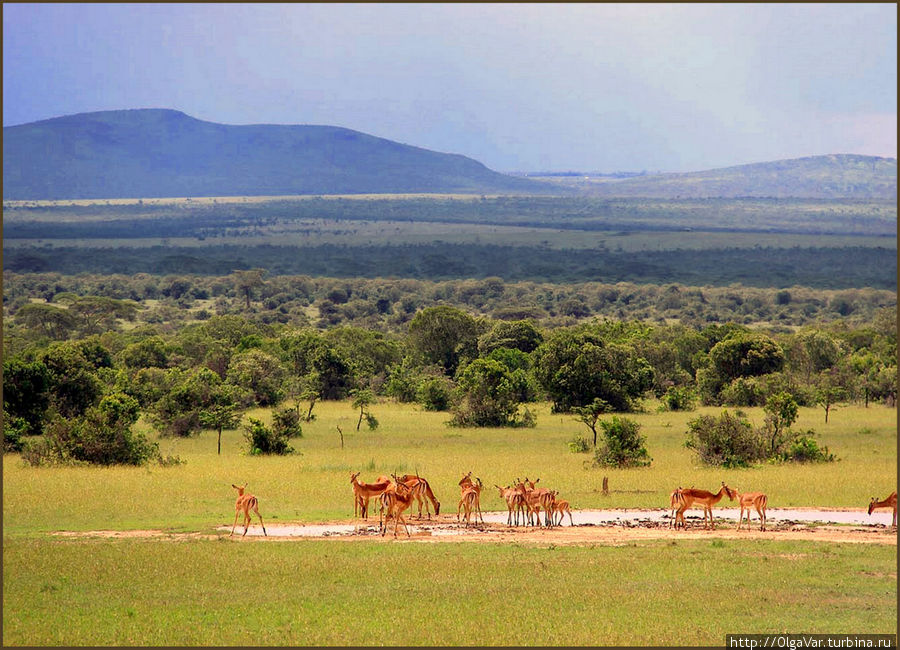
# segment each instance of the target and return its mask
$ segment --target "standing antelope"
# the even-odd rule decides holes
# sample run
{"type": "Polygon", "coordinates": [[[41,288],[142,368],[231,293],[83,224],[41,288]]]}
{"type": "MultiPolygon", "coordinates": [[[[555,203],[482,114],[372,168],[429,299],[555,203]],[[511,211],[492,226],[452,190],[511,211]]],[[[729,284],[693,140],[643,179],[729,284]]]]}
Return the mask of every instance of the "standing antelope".
{"type": "Polygon", "coordinates": [[[714,528],[714,524],[712,512],[712,506],[717,503],[727,494],[730,500],[734,500],[734,493],[722,481],[722,486],[718,492],[714,494],[708,491],[691,488],[687,489],[681,491],[681,495],[682,501],[676,513],[676,527],[680,519],[682,528],[685,527],[684,511],[696,504],[704,509],[704,528],[707,528],[707,518],[709,519],[709,528],[714,528]]]}
{"type": "Polygon", "coordinates": [[[522,513],[524,521],[524,507],[525,509],[524,499],[517,489],[509,486],[504,488],[495,484],[501,498],[505,500],[508,508],[508,518],[507,525],[514,525],[518,526],[520,512],[522,513]]]}
{"type": "MultiPolygon", "coordinates": [[[[562,525],[564,513],[568,513],[570,520],[570,525],[574,527],[574,524],[571,511],[567,500],[555,500],[553,517],[555,520],[555,515],[559,513],[559,520],[558,525],[562,525]]],[[[553,494],[554,498],[558,496],[558,492],[554,490],[553,494]]]]}
{"type": "MultiPolygon", "coordinates": [[[[461,490],[461,496],[458,504],[457,517],[457,521],[460,521],[460,512],[467,497],[467,492],[476,487],[476,483],[472,481],[471,476],[472,472],[470,471],[460,480],[458,484],[461,490]]],[[[476,523],[477,521],[477,516],[481,515],[480,504],[480,498],[481,484],[480,479],[475,479],[478,481],[477,486],[478,498],[475,499],[473,504],[476,509],[476,523]]],[[[484,523],[482,515],[482,523],[484,523]]]]}
{"type": "Polygon", "coordinates": [[[870,516],[875,508],[892,508],[893,512],[892,523],[893,528],[897,526],[897,492],[894,491],[885,499],[881,501],[876,500],[876,497],[873,497],[868,507],[868,513],[870,516]]]}
{"type": "Polygon", "coordinates": [[[760,530],[764,532],[766,523],[767,495],[760,492],[744,493],[740,493],[736,490],[732,490],[736,496],[740,506],[740,512],[737,530],[741,530],[744,512],[746,509],[748,530],[750,526],[751,507],[756,509],[760,517],[760,530]]]}
{"type": "Polygon", "coordinates": [[[683,490],[680,486],[670,494],[670,513],[669,526],[670,528],[677,524],[676,513],[678,509],[684,501],[683,490]]]}
{"type": "MultiPolygon", "coordinates": [[[[478,521],[478,517],[481,513],[480,506],[480,495],[482,488],[482,484],[480,478],[476,478],[476,482],[468,487],[464,490],[461,498],[461,502],[464,506],[465,526],[467,528],[470,522],[470,518],[473,511],[476,513],[475,522],[477,526],[478,521]]],[[[480,523],[484,523],[483,516],[480,523]]]]}
{"type": "Polygon", "coordinates": [[[413,499],[413,489],[405,484],[397,477],[393,476],[394,481],[391,485],[391,488],[384,491],[381,496],[382,505],[382,509],[386,511],[381,534],[384,536],[386,532],[387,520],[393,516],[395,523],[393,535],[396,539],[399,523],[403,523],[408,536],[411,537],[406,519],[403,517],[403,513],[411,506],[413,499]]]}
{"type": "Polygon", "coordinates": [[[246,535],[251,520],[250,513],[251,509],[258,516],[265,536],[267,536],[263,521],[258,508],[258,498],[250,494],[243,494],[247,484],[246,483],[242,486],[232,485],[232,487],[238,491],[238,495],[235,505],[235,519],[230,536],[233,536],[234,530],[236,526],[239,514],[243,511],[244,517],[244,532],[242,536],[246,535]]]}
{"type": "Polygon", "coordinates": [[[380,475],[375,483],[370,484],[361,482],[358,479],[360,472],[351,473],[350,482],[354,492],[354,516],[356,517],[358,512],[364,518],[368,518],[368,507],[370,499],[376,497],[380,496],[389,485],[391,480],[386,477],[380,475]]]}

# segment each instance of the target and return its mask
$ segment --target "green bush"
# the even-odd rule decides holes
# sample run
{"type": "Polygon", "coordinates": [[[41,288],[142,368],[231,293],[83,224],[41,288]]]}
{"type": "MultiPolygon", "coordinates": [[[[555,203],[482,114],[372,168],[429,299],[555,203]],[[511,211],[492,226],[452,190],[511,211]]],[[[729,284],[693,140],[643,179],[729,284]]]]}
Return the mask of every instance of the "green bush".
{"type": "Polygon", "coordinates": [[[276,435],[288,438],[302,437],[301,417],[297,409],[291,408],[284,408],[273,412],[273,428],[276,435]]]}
{"type": "Polygon", "coordinates": [[[836,460],[834,454],[830,453],[827,446],[820,447],[814,438],[815,432],[809,429],[807,432],[799,434],[791,441],[788,449],[779,455],[780,460],[791,462],[813,463],[822,462],[832,462],[836,460]]]}
{"type": "Polygon", "coordinates": [[[55,417],[48,425],[42,440],[29,442],[23,450],[23,457],[26,462],[33,465],[55,464],[142,465],[160,457],[157,443],[151,442],[143,434],[131,432],[131,427],[138,419],[139,409],[137,401],[128,395],[114,394],[103,398],[98,406],[89,408],[83,416],[69,419],[55,417]]]}
{"type": "Polygon", "coordinates": [[[567,443],[571,453],[586,453],[590,451],[591,447],[591,441],[584,437],[577,434],[574,438],[567,443]]]}
{"type": "Polygon", "coordinates": [[[671,386],[662,397],[662,405],[664,410],[673,411],[691,411],[695,409],[697,400],[696,392],[687,386],[671,386]]]}
{"type": "Polygon", "coordinates": [[[652,460],[644,446],[646,438],[639,434],[640,426],[637,422],[630,419],[614,416],[609,420],[604,420],[600,422],[605,441],[595,452],[594,464],[597,466],[627,468],[634,467],[649,466],[652,460]]]}
{"type": "Polygon", "coordinates": [[[426,411],[445,411],[449,409],[452,398],[454,385],[451,379],[442,376],[426,378],[420,382],[416,392],[417,401],[421,404],[426,411]]]}
{"type": "Polygon", "coordinates": [[[251,455],[267,454],[278,455],[285,455],[293,453],[294,449],[288,444],[288,436],[283,432],[276,432],[269,428],[260,420],[250,417],[249,424],[245,426],[244,436],[249,445],[249,451],[251,455]]]}
{"type": "Polygon", "coordinates": [[[23,417],[14,417],[4,411],[3,414],[3,446],[2,451],[4,454],[10,452],[21,452],[24,444],[23,436],[27,435],[29,431],[29,424],[23,417]]]}
{"type": "Polygon", "coordinates": [[[765,445],[760,435],[740,411],[732,414],[726,410],[718,418],[708,415],[702,415],[688,422],[687,440],[684,445],[697,453],[702,462],[711,465],[723,466],[727,468],[746,467],[755,462],[765,459],[765,445]]]}

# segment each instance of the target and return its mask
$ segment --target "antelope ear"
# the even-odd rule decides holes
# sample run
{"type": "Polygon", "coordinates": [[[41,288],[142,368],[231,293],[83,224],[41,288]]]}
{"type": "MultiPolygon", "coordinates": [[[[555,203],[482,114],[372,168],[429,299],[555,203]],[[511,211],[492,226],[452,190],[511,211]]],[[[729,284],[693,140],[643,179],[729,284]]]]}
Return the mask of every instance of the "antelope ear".
{"type": "Polygon", "coordinates": [[[240,489],[237,485],[233,484],[232,483],[232,487],[236,489],[240,489]]]}

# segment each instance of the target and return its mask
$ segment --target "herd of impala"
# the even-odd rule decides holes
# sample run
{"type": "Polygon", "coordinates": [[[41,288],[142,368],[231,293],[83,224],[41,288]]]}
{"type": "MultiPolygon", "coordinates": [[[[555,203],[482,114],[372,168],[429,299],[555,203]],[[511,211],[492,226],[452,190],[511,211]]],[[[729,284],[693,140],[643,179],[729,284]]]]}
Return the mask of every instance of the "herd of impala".
{"type": "MultiPolygon", "coordinates": [[[[354,516],[367,519],[370,500],[374,498],[379,502],[379,526],[382,536],[386,533],[388,520],[394,519],[393,536],[397,536],[399,524],[403,523],[405,531],[410,534],[404,514],[416,500],[420,520],[424,504],[426,516],[431,519],[429,504],[433,507],[435,516],[440,514],[440,504],[427,480],[418,475],[388,476],[380,475],[372,484],[359,481],[360,472],[351,473],[350,481],[354,496],[354,516]]],[[[513,484],[503,487],[495,484],[501,498],[505,500],[508,510],[507,525],[541,526],[541,511],[544,515],[543,525],[549,527],[563,524],[564,514],[569,514],[570,525],[574,525],[569,504],[566,500],[560,499],[557,491],[535,486],[541,479],[530,480],[526,477],[523,481],[517,478],[513,484]]],[[[751,511],[755,509],[760,519],[760,530],[766,530],[767,495],[760,492],[741,493],[723,483],[717,493],[693,488],[678,488],[670,494],[670,526],[685,528],[684,512],[690,507],[702,507],[704,512],[704,528],[713,527],[712,507],[726,496],[732,501],[737,500],[740,510],[737,530],[741,529],[745,510],[749,529],[751,511]]],[[[459,480],[460,496],[457,509],[457,521],[464,519],[466,529],[471,524],[484,523],[480,503],[480,497],[483,486],[479,477],[473,479],[470,471],[459,480]]],[[[235,519],[231,534],[233,535],[240,514],[244,513],[244,536],[251,522],[250,511],[256,514],[266,536],[266,530],[259,511],[257,497],[245,493],[246,486],[233,486],[239,492],[235,505],[235,519]]],[[[892,527],[897,527],[897,494],[895,490],[884,500],[872,499],[868,507],[869,516],[877,508],[889,508],[893,510],[892,527]]]]}

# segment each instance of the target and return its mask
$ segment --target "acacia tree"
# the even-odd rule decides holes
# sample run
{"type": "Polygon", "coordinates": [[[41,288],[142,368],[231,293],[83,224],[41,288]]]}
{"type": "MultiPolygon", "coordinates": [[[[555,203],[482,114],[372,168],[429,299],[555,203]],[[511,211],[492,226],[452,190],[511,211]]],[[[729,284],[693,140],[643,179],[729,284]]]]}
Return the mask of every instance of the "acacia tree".
{"type": "Polygon", "coordinates": [[[256,268],[248,270],[237,270],[233,271],[233,277],[237,291],[245,297],[246,301],[246,309],[249,311],[251,307],[251,297],[253,289],[264,285],[264,281],[265,269],[256,268]]]}
{"type": "Polygon", "coordinates": [[[359,417],[356,428],[357,432],[360,428],[362,420],[365,418],[370,429],[373,430],[378,427],[378,420],[369,412],[368,407],[376,401],[374,393],[369,389],[359,389],[351,391],[353,398],[352,407],[359,410],[359,417]]]}
{"type": "Polygon", "coordinates": [[[593,432],[593,446],[597,447],[597,424],[600,416],[605,413],[610,411],[610,404],[600,398],[596,398],[589,404],[582,407],[577,407],[573,409],[577,416],[579,421],[585,424],[593,432]]]}
{"type": "Polygon", "coordinates": [[[205,427],[216,429],[218,434],[217,443],[217,454],[221,455],[221,439],[223,429],[233,429],[237,427],[240,422],[241,418],[236,406],[232,403],[226,403],[213,405],[199,412],[200,423],[205,427]]]}

